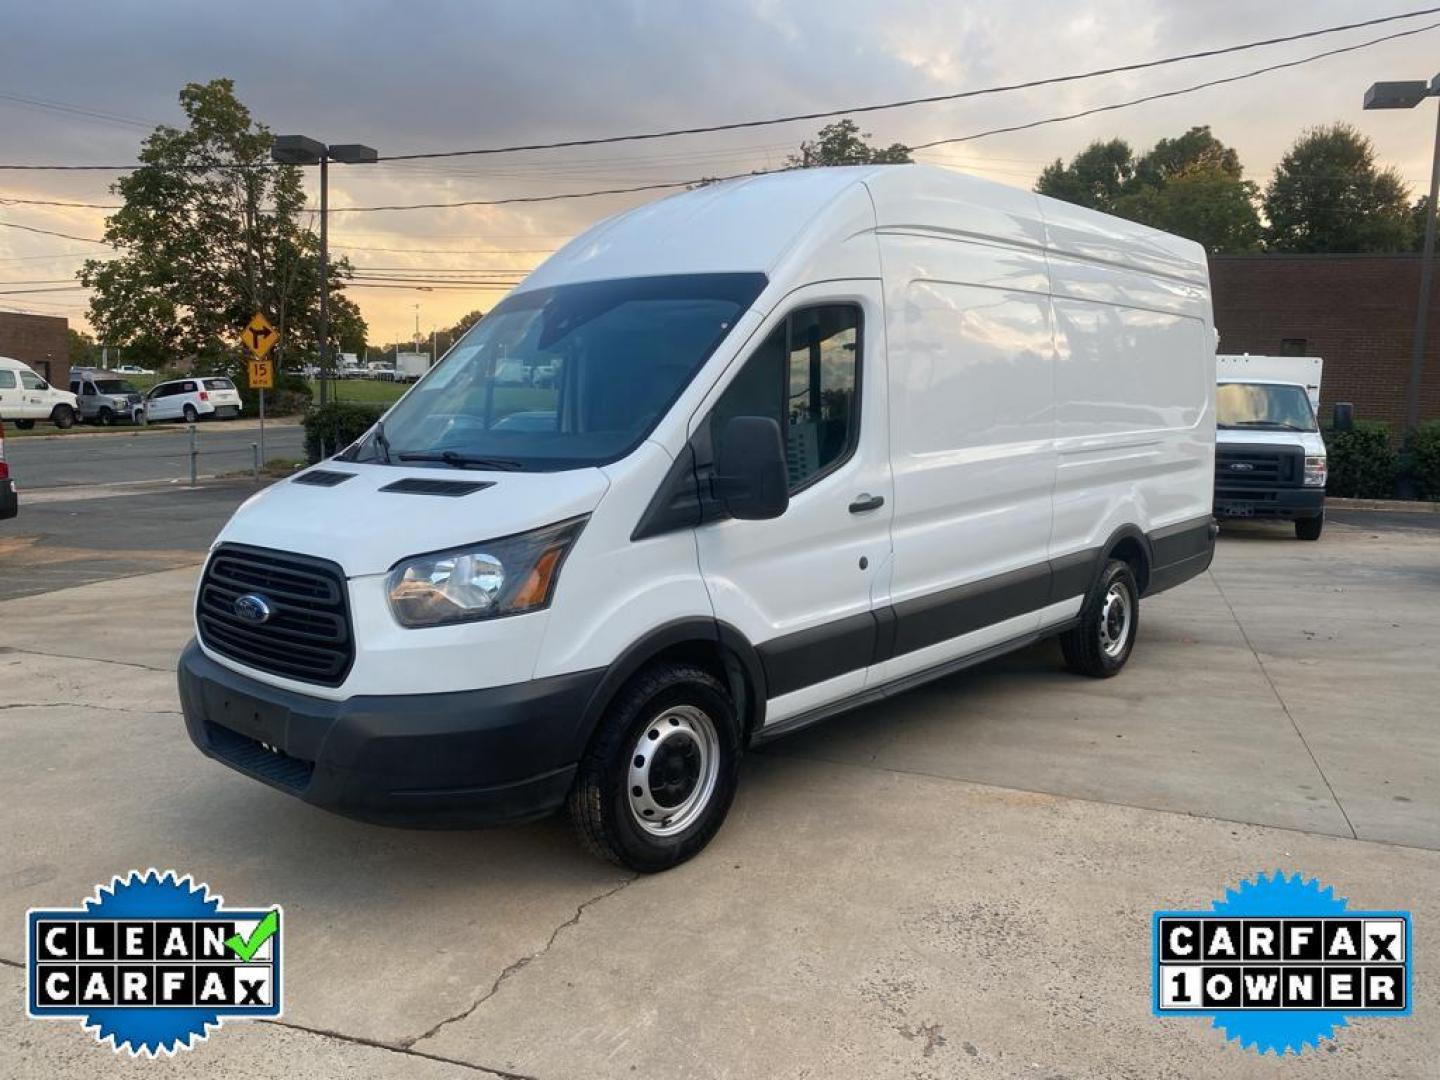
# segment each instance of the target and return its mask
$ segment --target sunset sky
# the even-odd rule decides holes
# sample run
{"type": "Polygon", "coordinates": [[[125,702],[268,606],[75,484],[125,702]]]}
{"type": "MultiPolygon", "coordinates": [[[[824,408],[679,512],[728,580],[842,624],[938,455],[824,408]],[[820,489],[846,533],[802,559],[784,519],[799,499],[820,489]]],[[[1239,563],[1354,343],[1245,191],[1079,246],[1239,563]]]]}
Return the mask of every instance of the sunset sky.
{"type": "MultiPolygon", "coordinates": [[[[1236,0],[1014,0],[1008,3],[822,0],[593,0],[587,3],[347,2],[211,5],[153,0],[12,8],[0,46],[0,163],[128,163],[152,126],[181,120],[175,94],[185,82],[228,76],[256,117],[276,132],[373,145],[384,155],[589,137],[757,118],[934,94],[1126,63],[1417,9],[1419,5],[1341,0],[1262,5],[1236,0]]],[[[812,122],[603,147],[332,169],[332,245],[361,269],[433,271],[512,281],[585,225],[664,192],[524,206],[354,213],[347,206],[502,198],[691,179],[776,166],[822,123],[812,122]]],[[[1417,192],[1428,183],[1435,109],[1362,113],[1362,92],[1375,79],[1427,79],[1436,72],[1437,30],[1241,83],[1076,121],[920,153],[916,158],[1028,188],[1044,164],[1101,137],[1122,136],[1138,147],[1206,122],[1240,153],[1249,177],[1263,183],[1293,138],[1307,126],[1344,120],[1357,125],[1417,192]]],[[[877,142],[920,143],[1167,90],[1438,22],[1432,17],[1058,87],[874,113],[857,118],[877,142]]],[[[107,203],[112,173],[0,172],[0,221],[93,238],[102,234],[104,211],[4,203],[8,197],[107,203]]],[[[422,334],[499,300],[504,289],[353,289],[376,344],[412,334],[418,312],[422,334]]],[[[83,259],[106,248],[0,227],[0,289],[63,288],[83,259]]],[[[65,315],[84,326],[85,293],[56,291],[0,296],[0,308],[65,315]]]]}

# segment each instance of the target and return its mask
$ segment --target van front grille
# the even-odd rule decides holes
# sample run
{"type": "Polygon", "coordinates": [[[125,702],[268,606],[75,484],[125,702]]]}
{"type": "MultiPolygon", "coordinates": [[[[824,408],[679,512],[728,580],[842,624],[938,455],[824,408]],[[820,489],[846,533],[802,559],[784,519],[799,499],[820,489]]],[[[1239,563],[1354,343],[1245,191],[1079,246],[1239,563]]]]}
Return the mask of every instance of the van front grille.
{"type": "Polygon", "coordinates": [[[203,643],[216,652],[254,668],[299,681],[337,687],[348,674],[354,655],[344,576],[339,566],[324,560],[229,543],[218,548],[206,568],[197,599],[197,622],[203,643]],[[242,597],[257,598],[260,604],[236,605],[242,597]],[[249,619],[240,613],[248,609],[249,619]]]}
{"type": "Polygon", "coordinates": [[[1295,448],[1263,446],[1229,446],[1222,444],[1217,447],[1215,471],[1216,488],[1277,487],[1300,486],[1303,480],[1303,464],[1301,451],[1295,448]]]}

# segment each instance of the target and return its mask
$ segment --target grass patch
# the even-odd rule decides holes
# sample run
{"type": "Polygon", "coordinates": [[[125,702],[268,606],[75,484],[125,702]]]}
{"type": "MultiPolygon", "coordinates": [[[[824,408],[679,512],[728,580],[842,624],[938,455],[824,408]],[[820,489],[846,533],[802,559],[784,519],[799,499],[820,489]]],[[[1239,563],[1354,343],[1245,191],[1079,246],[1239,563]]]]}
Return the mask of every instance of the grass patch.
{"type": "MultiPolygon", "coordinates": [[[[408,384],[366,379],[330,380],[329,390],[333,400],[339,401],[388,406],[395,401],[409,388],[408,384]]],[[[314,402],[318,403],[320,399],[318,381],[310,379],[309,384],[311,388],[314,402]]]]}

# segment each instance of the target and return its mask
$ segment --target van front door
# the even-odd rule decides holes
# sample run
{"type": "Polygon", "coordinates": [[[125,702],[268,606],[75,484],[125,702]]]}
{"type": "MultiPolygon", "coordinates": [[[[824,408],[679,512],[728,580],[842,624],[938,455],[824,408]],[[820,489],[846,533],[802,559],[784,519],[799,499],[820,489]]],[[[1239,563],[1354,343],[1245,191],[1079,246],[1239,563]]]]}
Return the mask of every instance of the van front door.
{"type": "Polygon", "coordinates": [[[791,498],[786,513],[770,521],[713,521],[696,529],[699,562],[716,615],[758,648],[767,681],[766,726],[780,724],[860,691],[874,662],[877,637],[876,603],[883,603],[889,564],[892,499],[887,430],[888,399],[879,283],[862,281],[809,288],[793,293],[757,332],[751,351],[738,358],[697,415],[694,441],[702,473],[727,420],[735,416],[767,416],[779,422],[786,448],[791,498]]]}

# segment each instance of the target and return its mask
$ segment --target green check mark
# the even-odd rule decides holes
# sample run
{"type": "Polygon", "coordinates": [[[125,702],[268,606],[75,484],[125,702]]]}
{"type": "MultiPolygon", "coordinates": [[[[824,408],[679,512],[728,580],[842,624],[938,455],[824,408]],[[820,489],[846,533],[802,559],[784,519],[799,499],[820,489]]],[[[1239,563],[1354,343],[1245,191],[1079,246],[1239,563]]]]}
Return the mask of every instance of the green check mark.
{"type": "Polygon", "coordinates": [[[249,961],[254,955],[278,930],[278,911],[269,911],[246,940],[237,933],[226,939],[225,944],[243,961],[249,961]]]}

